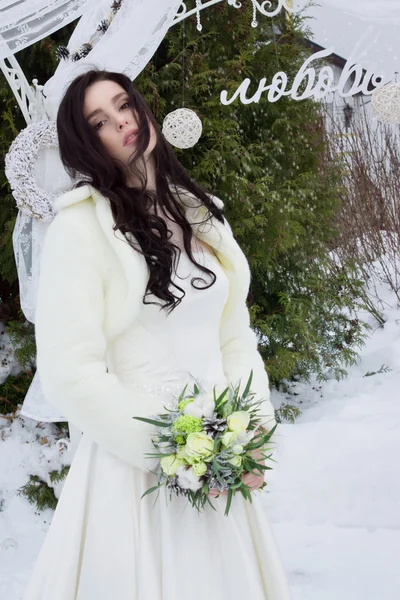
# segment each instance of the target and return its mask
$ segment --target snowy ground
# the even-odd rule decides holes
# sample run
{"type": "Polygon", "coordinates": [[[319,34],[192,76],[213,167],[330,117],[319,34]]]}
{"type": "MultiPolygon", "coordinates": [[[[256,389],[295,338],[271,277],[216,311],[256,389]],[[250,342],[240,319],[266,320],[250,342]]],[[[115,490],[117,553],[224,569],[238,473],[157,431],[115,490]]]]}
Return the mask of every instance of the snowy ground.
{"type": "MultiPolygon", "coordinates": [[[[339,382],[330,380],[322,385],[298,383],[294,389],[296,396],[276,392],[272,399],[277,408],[284,400],[297,405],[303,410],[295,424],[280,424],[281,441],[275,457],[278,462],[270,473],[267,500],[269,514],[293,591],[293,600],[398,600],[400,596],[400,572],[398,568],[400,551],[400,470],[397,463],[400,450],[400,313],[393,298],[387,293],[385,313],[386,327],[376,329],[364,349],[358,365],[349,369],[349,377],[339,382]],[[366,372],[379,371],[383,364],[391,370],[366,377],[366,372]]],[[[57,446],[54,425],[40,424],[25,418],[7,419],[0,417],[0,600],[20,600],[31,569],[54,513],[48,510],[40,514],[16,490],[28,480],[31,473],[45,478],[49,471],[69,462],[68,454],[62,442],[57,446]]]]}

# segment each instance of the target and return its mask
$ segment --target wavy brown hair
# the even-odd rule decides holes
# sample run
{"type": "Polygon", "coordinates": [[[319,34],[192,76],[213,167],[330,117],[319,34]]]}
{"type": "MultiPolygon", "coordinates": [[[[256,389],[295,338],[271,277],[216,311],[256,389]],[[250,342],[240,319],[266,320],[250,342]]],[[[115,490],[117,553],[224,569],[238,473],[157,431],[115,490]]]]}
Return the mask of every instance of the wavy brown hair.
{"type": "Polygon", "coordinates": [[[161,306],[172,311],[181,301],[185,294],[184,290],[171,280],[175,259],[179,260],[180,248],[168,240],[170,232],[164,219],[154,213],[156,205],[167,210],[182,230],[185,249],[192,263],[213,278],[211,283],[203,287],[196,287],[193,282],[198,279],[204,282],[200,277],[192,278],[191,283],[196,289],[207,289],[213,285],[216,279],[215,273],[195,260],[191,251],[192,229],[170,187],[180,186],[194,195],[208,210],[205,222],[213,216],[223,224],[223,211],[215,205],[208,192],[190,178],[162,133],[159,125],[145,100],[125,74],[96,69],[92,69],[76,77],[67,88],[58,110],[57,125],[60,155],[64,167],[77,182],[76,187],[89,183],[110,201],[114,222],[113,231],[120,230],[133,249],[144,255],[150,271],[149,281],[143,299],[144,304],[162,304],[158,302],[146,302],[145,298],[150,292],[165,303],[161,306]],[[109,156],[96,131],[82,115],[86,89],[97,81],[112,80],[128,92],[130,105],[137,113],[139,130],[136,147],[129,161],[129,167],[141,183],[141,187],[128,187],[126,181],[126,171],[121,163],[109,156]],[[144,153],[150,141],[150,130],[148,122],[152,122],[157,138],[152,154],[155,160],[156,178],[156,192],[146,189],[147,181],[146,170],[137,168],[140,161],[144,164],[144,153]],[[175,296],[169,289],[171,284],[184,293],[181,297],[175,296]]]}

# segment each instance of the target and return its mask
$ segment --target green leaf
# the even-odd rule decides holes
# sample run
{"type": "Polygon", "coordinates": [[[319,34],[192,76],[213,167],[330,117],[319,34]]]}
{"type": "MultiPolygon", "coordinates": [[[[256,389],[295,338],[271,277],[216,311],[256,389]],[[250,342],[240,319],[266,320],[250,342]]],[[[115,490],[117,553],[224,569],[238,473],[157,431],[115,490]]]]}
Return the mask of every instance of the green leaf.
{"type": "Polygon", "coordinates": [[[154,425],[158,427],[169,427],[172,425],[169,423],[165,423],[158,421],[142,417],[132,417],[132,418],[154,425]]]}
{"type": "Polygon", "coordinates": [[[233,495],[234,493],[232,489],[230,488],[228,491],[227,497],[227,501],[225,511],[225,516],[228,516],[230,508],[232,501],[233,495]]]}
{"type": "Polygon", "coordinates": [[[247,396],[247,395],[250,390],[252,380],[253,376],[253,369],[252,369],[244,390],[242,394],[242,396],[247,396]]]}
{"type": "Polygon", "coordinates": [[[142,494],[141,499],[147,495],[155,491],[161,487],[165,485],[165,483],[163,483],[156,486],[152,487],[147,490],[142,494]]]}

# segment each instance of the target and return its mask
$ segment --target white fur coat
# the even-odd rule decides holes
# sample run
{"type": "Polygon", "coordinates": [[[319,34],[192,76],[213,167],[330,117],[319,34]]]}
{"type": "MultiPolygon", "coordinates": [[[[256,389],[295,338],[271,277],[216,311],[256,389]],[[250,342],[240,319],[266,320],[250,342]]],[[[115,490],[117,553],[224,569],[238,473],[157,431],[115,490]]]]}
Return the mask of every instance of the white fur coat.
{"type": "MultiPolygon", "coordinates": [[[[45,397],[62,412],[69,421],[105,449],[138,468],[147,469],[143,460],[144,424],[131,416],[152,414],[148,407],[138,397],[133,411],[132,390],[107,368],[107,351],[114,340],[133,324],[140,309],[149,274],[146,260],[128,244],[121,233],[112,229],[114,222],[109,201],[91,186],[86,185],[59,196],[54,205],[56,215],[47,232],[42,252],[35,327],[37,350],[37,364],[45,397]]],[[[269,390],[268,377],[258,350],[257,336],[251,328],[246,300],[250,283],[250,271],[248,261],[235,239],[227,221],[223,224],[213,217],[212,224],[194,224],[203,219],[206,209],[191,195],[186,192],[181,203],[196,236],[208,243],[214,250],[229,279],[229,294],[223,311],[220,328],[220,345],[223,358],[223,368],[229,382],[235,384],[241,379],[243,389],[251,370],[253,374],[252,390],[264,401],[262,406],[265,425],[269,430],[276,423],[269,390]]],[[[212,197],[217,206],[223,207],[223,202],[218,197],[212,197]]]]}

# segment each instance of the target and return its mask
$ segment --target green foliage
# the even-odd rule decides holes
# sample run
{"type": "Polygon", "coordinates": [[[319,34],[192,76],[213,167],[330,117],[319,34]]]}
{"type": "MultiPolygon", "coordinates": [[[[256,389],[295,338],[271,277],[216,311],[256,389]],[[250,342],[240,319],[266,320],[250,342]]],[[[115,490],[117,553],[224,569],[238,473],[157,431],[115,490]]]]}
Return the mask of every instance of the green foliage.
{"type": "Polygon", "coordinates": [[[54,470],[49,473],[51,483],[58,483],[64,480],[68,474],[70,469],[70,465],[65,465],[58,471],[59,470],[54,470]]]}
{"type": "MultiPolygon", "coordinates": [[[[34,504],[40,512],[47,508],[55,510],[59,501],[55,495],[53,487],[50,486],[38,476],[34,475],[30,475],[29,481],[18,490],[18,494],[26,497],[30,504],[34,504]]],[[[54,470],[49,473],[50,481],[56,484],[64,480],[68,474],[70,469],[70,465],[65,465],[59,470],[54,470]]]]}
{"type": "Polygon", "coordinates": [[[14,412],[20,403],[21,405],[30,385],[32,378],[32,374],[23,372],[15,376],[9,375],[2,385],[0,383],[0,414],[8,414],[14,412]]]}
{"type": "Polygon", "coordinates": [[[18,490],[18,495],[22,495],[26,497],[30,504],[35,504],[40,512],[47,508],[55,510],[57,506],[58,501],[54,493],[54,489],[50,486],[38,476],[34,475],[30,475],[29,481],[18,490]]]}
{"type": "Polygon", "coordinates": [[[320,380],[324,379],[327,369],[338,378],[345,374],[343,367],[353,365],[357,358],[357,349],[363,345],[367,324],[360,321],[354,313],[359,301],[362,283],[351,276],[351,270],[338,267],[328,255],[317,260],[302,263],[290,264],[286,270],[271,275],[276,278],[269,287],[276,289],[286,289],[274,295],[266,295],[263,299],[268,311],[262,311],[261,306],[256,307],[255,323],[259,331],[266,336],[267,341],[261,344],[261,352],[265,359],[272,380],[278,382],[295,374],[309,380],[310,373],[315,373],[320,380]]]}
{"type": "Polygon", "coordinates": [[[34,325],[26,321],[22,322],[12,320],[8,322],[7,332],[13,345],[14,353],[16,358],[21,365],[26,368],[31,369],[35,360],[36,352],[36,347],[34,325]]]}
{"type": "Polygon", "coordinates": [[[58,422],[55,422],[53,423],[54,425],[58,430],[60,434],[64,437],[69,437],[69,426],[68,421],[62,421],[58,422]]]}
{"type": "MultiPolygon", "coordinates": [[[[199,144],[188,150],[174,150],[193,178],[225,201],[226,213],[238,242],[250,262],[252,278],[248,300],[253,326],[259,335],[259,348],[273,384],[300,375],[307,378],[313,373],[323,380],[327,369],[340,378],[355,359],[364,335],[364,325],[353,316],[364,288],[350,265],[338,267],[329,253],[335,246],[337,235],[334,225],[343,197],[336,163],[325,160],[326,139],[318,104],[311,100],[295,101],[285,96],[277,102],[268,102],[265,92],[258,103],[242,104],[237,100],[228,107],[219,103],[222,89],[231,96],[246,76],[251,80],[248,97],[255,93],[262,78],[269,84],[277,71],[287,72],[290,87],[297,72],[310,52],[305,46],[306,22],[300,15],[287,20],[284,12],[274,19],[260,18],[258,28],[251,28],[252,8],[250,3],[237,10],[222,2],[202,12],[202,32],[196,31],[196,18],[190,18],[171,28],[153,58],[134,82],[145,97],[160,124],[170,111],[183,106],[194,109],[203,122],[203,133],[199,144]]],[[[3,173],[0,169],[1,210],[0,214],[0,294],[3,316],[15,330],[14,322],[23,320],[19,309],[18,286],[11,243],[16,208],[3,173]]],[[[42,83],[53,73],[57,63],[53,55],[56,45],[66,42],[75,27],[71,25],[18,55],[28,79],[37,77],[42,83]]],[[[6,82],[0,78],[0,152],[3,157],[16,133],[24,124],[6,82]]],[[[28,329],[27,349],[23,351],[26,362],[33,347],[28,329]]]]}
{"type": "Polygon", "coordinates": [[[294,423],[296,418],[301,415],[301,410],[297,407],[288,403],[282,403],[280,407],[275,410],[275,416],[277,423],[281,423],[285,421],[292,423],[294,423]]]}
{"type": "Polygon", "coordinates": [[[378,371],[369,371],[363,376],[365,377],[369,377],[377,374],[381,374],[391,372],[393,369],[383,364],[378,371]]]}
{"type": "Polygon", "coordinates": [[[364,338],[365,325],[356,319],[355,312],[364,289],[351,264],[337,266],[331,255],[337,236],[334,217],[340,209],[342,196],[336,163],[326,160],[327,144],[318,104],[311,100],[297,102],[285,96],[275,103],[269,102],[265,93],[258,103],[242,104],[237,100],[227,107],[220,103],[220,92],[226,89],[230,98],[245,77],[252,79],[247,98],[255,93],[262,77],[269,83],[277,71],[286,71],[290,85],[309,52],[303,42],[307,22],[299,15],[289,21],[282,16],[272,19],[260,19],[258,28],[251,28],[251,6],[236,10],[218,4],[202,14],[203,31],[198,33],[194,20],[188,20],[171,29],[153,59],[134,83],[144,95],[161,123],[167,113],[181,106],[194,109],[203,121],[203,133],[199,144],[188,150],[175,150],[178,156],[193,178],[224,200],[226,212],[238,242],[249,260],[252,272],[251,288],[248,300],[253,325],[259,335],[260,349],[273,384],[297,375],[308,378],[313,372],[322,380],[329,369],[337,378],[345,374],[345,367],[353,363],[364,338]]]}

